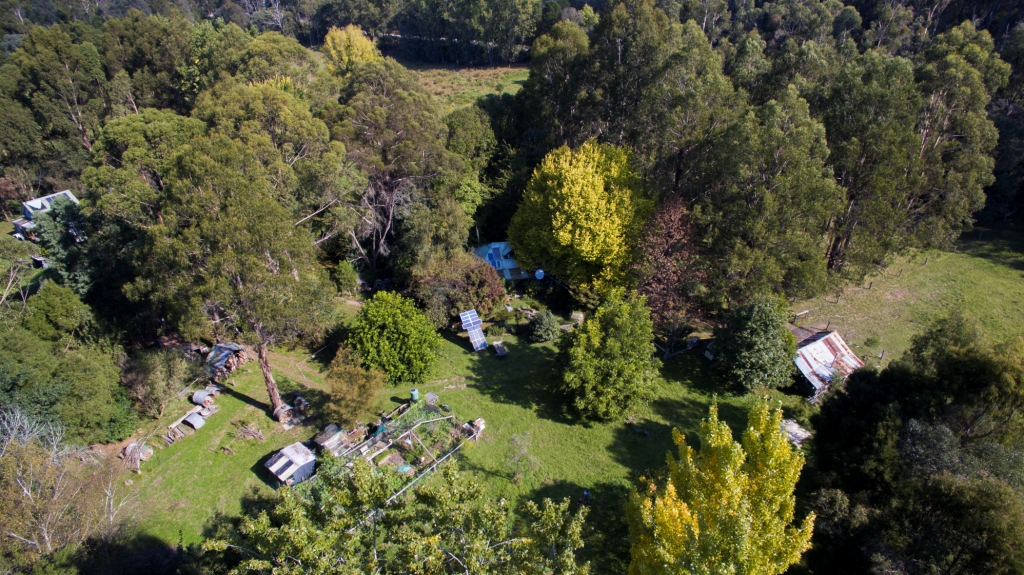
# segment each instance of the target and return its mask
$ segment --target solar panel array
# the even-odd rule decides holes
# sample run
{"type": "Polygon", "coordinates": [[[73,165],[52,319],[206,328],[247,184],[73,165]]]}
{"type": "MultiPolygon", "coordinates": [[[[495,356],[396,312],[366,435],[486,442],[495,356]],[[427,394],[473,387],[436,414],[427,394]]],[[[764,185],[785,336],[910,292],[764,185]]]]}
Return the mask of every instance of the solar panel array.
{"type": "Polygon", "coordinates": [[[468,311],[460,313],[460,318],[462,322],[462,327],[468,332],[472,346],[475,352],[487,348],[487,342],[481,327],[481,321],[475,308],[468,311]]]}

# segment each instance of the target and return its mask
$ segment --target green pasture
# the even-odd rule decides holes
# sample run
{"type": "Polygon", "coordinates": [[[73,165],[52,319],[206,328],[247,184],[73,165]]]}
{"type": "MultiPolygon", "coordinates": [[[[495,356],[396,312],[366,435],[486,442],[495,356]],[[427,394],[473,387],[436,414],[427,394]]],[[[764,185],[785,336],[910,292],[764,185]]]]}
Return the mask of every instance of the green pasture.
{"type": "MultiPolygon", "coordinates": [[[[614,571],[614,557],[621,557],[625,547],[621,504],[634,480],[658,472],[672,446],[671,429],[678,428],[691,442],[712,401],[718,401],[720,415],[739,435],[752,399],[720,377],[694,349],[665,363],[654,400],[630,419],[597,423],[578,422],[563,411],[562,402],[554,391],[555,345],[529,343],[510,334],[501,337],[510,355],[499,360],[490,349],[473,354],[464,335],[445,331],[440,357],[428,383],[419,386],[421,396],[434,391],[462,421],[483,417],[487,425],[482,440],[465,449],[460,459],[462,469],[481,482],[491,494],[516,500],[567,497],[577,501],[587,489],[594,495],[589,524],[596,527],[587,556],[614,571]],[[537,468],[516,484],[506,463],[511,435],[528,432],[537,468]]],[[[859,286],[813,300],[793,303],[794,313],[808,308],[811,312],[798,320],[799,325],[837,328],[871,366],[884,348],[886,361],[904,352],[911,338],[930,321],[960,307],[979,320],[991,339],[999,339],[1024,334],[1024,260],[1020,233],[1011,227],[963,238],[956,252],[919,252],[898,259],[859,286]],[[867,338],[878,339],[877,345],[866,347],[867,338]]],[[[270,490],[262,463],[283,445],[310,438],[327,422],[316,420],[287,431],[268,419],[265,387],[254,361],[233,376],[227,392],[216,401],[220,409],[198,433],[166,448],[158,438],[150,442],[159,448],[134,481],[139,503],[142,533],[164,544],[199,542],[204,525],[217,513],[238,513],[242,496],[252,489],[270,490]],[[257,421],[267,435],[264,443],[235,437],[235,421],[257,421]]],[[[321,371],[324,366],[304,351],[277,350],[271,364],[284,392],[298,388],[317,408],[324,400],[321,371]]],[[[804,421],[810,407],[799,396],[776,393],[789,415],[804,421]]],[[[409,396],[408,388],[389,388],[380,393],[374,410],[389,409],[409,396]]],[[[184,398],[168,408],[165,419],[151,424],[151,430],[160,430],[189,407],[184,398]]],[[[348,302],[346,316],[355,313],[355,302],[348,302]]]]}
{"type": "Polygon", "coordinates": [[[839,294],[833,293],[809,300],[796,302],[790,307],[794,314],[809,310],[796,321],[799,326],[837,329],[867,365],[884,365],[908,349],[912,338],[933,321],[960,309],[978,321],[989,339],[997,341],[1024,335],[1024,234],[1018,226],[1006,225],[995,228],[979,228],[963,236],[952,253],[933,250],[917,251],[895,259],[857,286],[848,287],[839,294]]]}
{"type": "Polygon", "coordinates": [[[447,112],[473,104],[478,98],[491,94],[515,94],[522,87],[529,75],[529,68],[524,65],[486,67],[460,67],[448,65],[439,65],[402,61],[403,65],[411,71],[423,87],[438,100],[447,112]]]}

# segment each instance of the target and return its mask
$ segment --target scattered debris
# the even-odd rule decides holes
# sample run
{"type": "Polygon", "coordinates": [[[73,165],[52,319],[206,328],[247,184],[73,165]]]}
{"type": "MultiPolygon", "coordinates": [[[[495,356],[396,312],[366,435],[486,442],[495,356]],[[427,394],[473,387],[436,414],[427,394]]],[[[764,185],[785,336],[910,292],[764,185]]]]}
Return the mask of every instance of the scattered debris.
{"type": "Polygon", "coordinates": [[[801,447],[802,443],[811,436],[811,432],[799,425],[795,420],[789,419],[784,419],[781,424],[782,431],[786,434],[790,442],[798,448],[801,447]]]}
{"type": "Polygon", "coordinates": [[[264,441],[265,439],[263,432],[250,422],[243,421],[235,423],[237,430],[236,434],[243,439],[251,439],[260,441],[264,441]]]}
{"type": "Polygon", "coordinates": [[[127,445],[119,452],[118,457],[124,460],[127,468],[131,469],[136,473],[141,473],[141,464],[149,459],[153,456],[154,452],[153,448],[143,443],[136,442],[127,445]]]}

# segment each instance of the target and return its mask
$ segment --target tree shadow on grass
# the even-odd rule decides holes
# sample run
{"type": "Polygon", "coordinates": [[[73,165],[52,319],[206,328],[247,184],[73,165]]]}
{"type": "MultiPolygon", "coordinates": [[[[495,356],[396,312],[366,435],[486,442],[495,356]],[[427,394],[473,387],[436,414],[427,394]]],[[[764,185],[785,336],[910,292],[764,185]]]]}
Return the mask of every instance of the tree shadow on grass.
{"type": "Polygon", "coordinates": [[[131,532],[115,538],[109,542],[95,541],[88,541],[71,562],[81,575],[103,575],[116,574],[133,575],[138,574],[171,575],[176,573],[181,559],[177,549],[161,539],[145,533],[131,532]]]}
{"type": "Polygon", "coordinates": [[[480,393],[497,403],[516,405],[531,410],[540,418],[564,424],[577,423],[564,411],[565,399],[555,389],[555,380],[558,376],[555,364],[556,350],[550,346],[540,346],[509,340],[504,343],[509,356],[502,358],[482,357],[471,365],[471,372],[476,382],[474,386],[480,393]]]}
{"type": "MultiPolygon", "coordinates": [[[[673,440],[672,431],[677,428],[685,437],[686,445],[698,450],[700,446],[698,433],[701,421],[707,418],[711,401],[659,398],[650,405],[656,419],[642,418],[635,420],[633,424],[623,423],[614,430],[614,438],[607,450],[617,462],[628,468],[632,478],[658,476],[666,466],[666,457],[670,452],[674,457],[679,454],[673,440]]],[[[738,442],[746,423],[747,410],[727,403],[718,403],[719,419],[727,423],[738,442]]]]}
{"type": "Polygon", "coordinates": [[[1024,270],[1024,231],[1020,227],[1007,224],[998,224],[990,227],[975,227],[971,232],[966,232],[961,236],[960,240],[965,252],[977,257],[987,259],[993,262],[1018,271],[1024,270]]]}
{"type": "Polygon", "coordinates": [[[567,497],[570,501],[570,510],[575,513],[582,505],[588,508],[584,533],[585,546],[578,554],[578,561],[590,561],[593,573],[598,575],[609,574],[619,575],[628,571],[629,557],[628,527],[624,510],[630,490],[625,484],[603,482],[592,485],[583,485],[571,482],[556,482],[537,489],[527,494],[525,498],[539,503],[546,498],[559,503],[567,497]],[[585,499],[585,490],[590,492],[589,502],[585,499]]]}
{"type": "Polygon", "coordinates": [[[229,385],[223,385],[222,393],[238,400],[246,404],[256,408],[266,413],[269,417],[271,412],[269,403],[262,402],[252,397],[237,391],[229,385]]]}

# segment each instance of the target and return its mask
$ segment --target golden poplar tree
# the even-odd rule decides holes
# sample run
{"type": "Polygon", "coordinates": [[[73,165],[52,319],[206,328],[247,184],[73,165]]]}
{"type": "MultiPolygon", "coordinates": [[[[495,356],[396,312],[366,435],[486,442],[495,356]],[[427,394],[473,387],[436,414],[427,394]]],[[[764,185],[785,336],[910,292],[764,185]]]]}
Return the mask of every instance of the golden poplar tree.
{"type": "Polygon", "coordinates": [[[803,455],[790,445],[781,429],[782,409],[768,407],[767,401],[759,401],[750,412],[741,444],[734,441],[728,424],[718,420],[717,406],[711,407],[709,418],[701,423],[699,452],[686,445],[684,434],[674,431],[674,440],[679,450],[679,458],[668,457],[668,481],[662,488],[649,481],[645,493],[633,492],[627,507],[631,545],[630,575],[703,574],[777,575],[786,571],[810,545],[814,515],[807,516],[799,526],[794,525],[795,503],[794,488],[804,462],[803,455]]]}
{"type": "Polygon", "coordinates": [[[625,283],[626,269],[630,262],[633,245],[653,203],[643,195],[641,180],[633,171],[631,153],[624,148],[588,141],[575,151],[564,146],[549,153],[534,173],[510,225],[509,236],[520,264],[527,268],[540,267],[567,283],[606,292],[625,283]]]}
{"type": "Polygon", "coordinates": [[[350,24],[341,29],[334,27],[330,28],[325,38],[321,51],[325,56],[328,67],[333,71],[342,75],[346,74],[358,63],[383,60],[383,59],[373,40],[367,37],[358,26],[350,24]]]}

